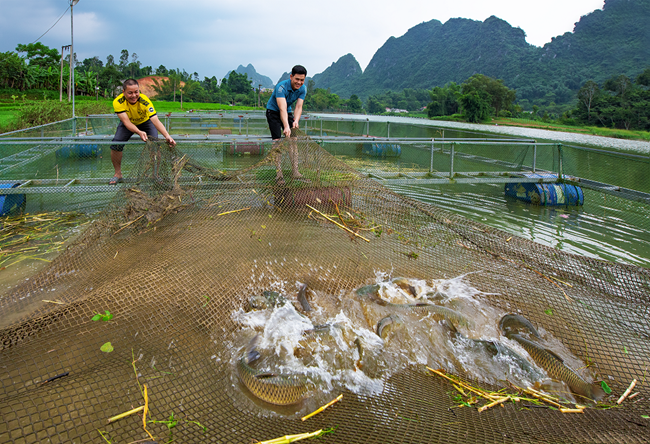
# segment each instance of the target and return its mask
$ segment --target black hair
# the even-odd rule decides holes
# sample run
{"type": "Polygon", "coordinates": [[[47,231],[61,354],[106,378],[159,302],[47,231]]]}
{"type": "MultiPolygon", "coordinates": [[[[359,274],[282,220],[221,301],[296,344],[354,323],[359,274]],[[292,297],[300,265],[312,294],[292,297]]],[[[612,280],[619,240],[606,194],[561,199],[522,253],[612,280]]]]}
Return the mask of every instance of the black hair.
{"type": "Polygon", "coordinates": [[[123,82],[123,90],[126,90],[128,86],[132,86],[135,85],[139,87],[139,83],[135,79],[131,78],[126,80],[123,82]]]}
{"type": "Polygon", "coordinates": [[[307,71],[305,67],[301,65],[297,65],[293,67],[292,70],[291,74],[292,76],[298,74],[307,76],[307,71]]]}

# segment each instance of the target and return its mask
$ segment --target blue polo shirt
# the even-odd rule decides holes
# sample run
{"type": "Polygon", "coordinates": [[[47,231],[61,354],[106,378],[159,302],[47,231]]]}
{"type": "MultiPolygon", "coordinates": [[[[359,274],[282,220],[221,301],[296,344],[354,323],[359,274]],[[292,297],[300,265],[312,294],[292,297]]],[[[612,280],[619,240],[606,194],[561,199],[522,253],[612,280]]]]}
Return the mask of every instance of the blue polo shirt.
{"type": "Polygon", "coordinates": [[[304,84],[297,90],[293,90],[291,86],[291,78],[278,83],[274,89],[273,93],[266,105],[267,109],[279,112],[280,110],[277,104],[276,97],[285,98],[288,106],[287,112],[292,112],[291,106],[297,99],[305,99],[306,95],[306,88],[304,84]]]}

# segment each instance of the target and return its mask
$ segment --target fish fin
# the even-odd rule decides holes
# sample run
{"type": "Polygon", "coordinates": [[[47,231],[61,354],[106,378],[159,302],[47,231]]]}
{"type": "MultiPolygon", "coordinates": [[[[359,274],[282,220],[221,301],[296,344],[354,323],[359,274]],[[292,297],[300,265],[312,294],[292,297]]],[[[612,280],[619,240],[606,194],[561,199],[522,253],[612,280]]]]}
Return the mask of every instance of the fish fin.
{"type": "Polygon", "coordinates": [[[547,348],[544,349],[544,350],[551,355],[561,362],[564,363],[564,360],[554,352],[551,350],[547,348]]]}
{"type": "Polygon", "coordinates": [[[260,353],[256,349],[257,345],[259,341],[259,332],[251,339],[247,346],[245,353],[245,361],[248,365],[261,357],[260,353]]]}
{"type": "Polygon", "coordinates": [[[601,385],[601,383],[597,382],[595,382],[591,384],[592,394],[592,399],[597,402],[600,401],[607,396],[601,385]]]}
{"type": "Polygon", "coordinates": [[[255,375],[254,376],[255,378],[262,379],[268,378],[275,377],[278,375],[270,372],[268,373],[263,373],[255,375]]]}

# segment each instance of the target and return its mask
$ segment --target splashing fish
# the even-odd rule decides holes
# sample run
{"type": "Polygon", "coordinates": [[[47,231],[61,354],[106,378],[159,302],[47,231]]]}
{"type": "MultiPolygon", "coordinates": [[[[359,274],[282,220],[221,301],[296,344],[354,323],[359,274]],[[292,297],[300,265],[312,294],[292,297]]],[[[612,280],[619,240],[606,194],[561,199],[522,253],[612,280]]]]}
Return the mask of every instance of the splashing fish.
{"type": "Polygon", "coordinates": [[[597,401],[601,400],[605,395],[604,391],[597,383],[591,384],[587,382],[582,378],[573,370],[564,364],[563,359],[553,352],[534,341],[523,336],[526,334],[539,337],[539,335],[530,322],[522,316],[509,314],[504,316],[500,322],[500,326],[505,336],[510,339],[518,342],[528,353],[535,362],[547,372],[550,377],[565,382],[574,393],[586,399],[597,401]]]}
{"type": "Polygon", "coordinates": [[[266,402],[277,405],[289,405],[296,404],[306,398],[310,388],[310,382],[305,375],[295,374],[288,374],[286,375],[260,371],[251,367],[250,364],[260,358],[260,353],[255,350],[259,335],[256,335],[251,341],[244,356],[237,362],[237,370],[239,378],[251,393],[258,398],[266,402]]]}

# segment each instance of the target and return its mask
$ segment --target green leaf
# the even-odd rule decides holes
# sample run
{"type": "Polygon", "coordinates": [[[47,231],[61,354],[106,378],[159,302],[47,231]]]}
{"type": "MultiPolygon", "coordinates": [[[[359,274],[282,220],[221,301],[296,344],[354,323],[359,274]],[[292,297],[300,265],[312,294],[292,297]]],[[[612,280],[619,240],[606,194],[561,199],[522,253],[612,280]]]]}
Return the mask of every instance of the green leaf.
{"type": "Polygon", "coordinates": [[[114,349],[114,348],[111,343],[112,342],[107,342],[100,347],[100,349],[102,352],[109,353],[113,351],[114,349]]]}
{"type": "Polygon", "coordinates": [[[93,321],[100,321],[98,320],[102,319],[102,315],[101,314],[97,314],[90,319],[93,321]]]}
{"type": "Polygon", "coordinates": [[[106,321],[110,321],[113,317],[113,315],[109,313],[108,315],[103,316],[103,320],[106,321]]]}
{"type": "Polygon", "coordinates": [[[550,309],[547,309],[543,312],[546,314],[552,316],[553,314],[553,313],[552,309],[548,308],[550,309]]]}
{"type": "Polygon", "coordinates": [[[609,387],[605,381],[601,381],[601,386],[604,392],[608,395],[612,393],[612,391],[610,387],[609,387]]]}
{"type": "Polygon", "coordinates": [[[626,347],[624,345],[624,353],[628,354],[628,351],[626,347]]]}
{"type": "Polygon", "coordinates": [[[646,419],[650,419],[650,416],[646,415],[641,415],[642,418],[646,419]]]}
{"type": "Polygon", "coordinates": [[[261,225],[262,228],[265,229],[266,229],[266,226],[265,225],[261,225]]]}

